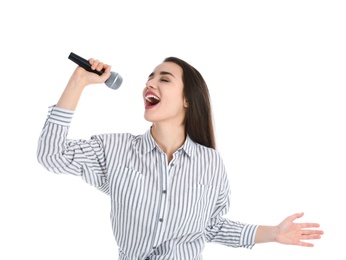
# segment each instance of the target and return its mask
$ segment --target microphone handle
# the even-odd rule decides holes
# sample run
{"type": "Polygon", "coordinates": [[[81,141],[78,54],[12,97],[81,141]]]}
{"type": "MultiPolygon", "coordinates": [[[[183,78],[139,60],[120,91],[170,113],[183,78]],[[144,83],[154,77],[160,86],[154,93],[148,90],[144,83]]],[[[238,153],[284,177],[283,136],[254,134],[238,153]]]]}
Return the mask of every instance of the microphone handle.
{"type": "Polygon", "coordinates": [[[71,52],[68,57],[70,60],[74,62],[81,67],[90,72],[97,73],[95,74],[102,75],[104,73],[104,69],[100,70],[102,71],[93,70],[92,71],[91,66],[89,62],[89,61],[79,56],[72,52],[71,52]]]}

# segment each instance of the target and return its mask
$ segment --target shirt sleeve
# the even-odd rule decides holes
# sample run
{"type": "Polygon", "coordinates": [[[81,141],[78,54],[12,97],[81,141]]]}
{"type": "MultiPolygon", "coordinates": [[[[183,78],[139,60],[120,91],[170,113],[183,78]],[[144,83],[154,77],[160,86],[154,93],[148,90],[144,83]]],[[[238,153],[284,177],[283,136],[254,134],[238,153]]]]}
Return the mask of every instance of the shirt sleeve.
{"type": "Polygon", "coordinates": [[[234,221],[227,219],[222,216],[228,212],[230,205],[230,190],[228,181],[226,176],[226,172],[224,170],[223,187],[220,192],[213,212],[206,229],[206,238],[207,242],[213,242],[222,244],[227,246],[234,247],[238,247],[247,248],[251,249],[255,244],[255,236],[258,225],[254,225],[242,223],[238,221],[234,221]]]}
{"type": "Polygon", "coordinates": [[[70,174],[82,177],[87,183],[101,190],[106,193],[109,193],[106,171],[106,162],[103,149],[103,146],[97,138],[93,137],[89,140],[77,140],[67,139],[69,127],[73,117],[74,111],[51,106],[49,110],[48,116],[40,135],[38,143],[37,154],[37,159],[40,164],[49,171],[58,174],[70,174]]]}

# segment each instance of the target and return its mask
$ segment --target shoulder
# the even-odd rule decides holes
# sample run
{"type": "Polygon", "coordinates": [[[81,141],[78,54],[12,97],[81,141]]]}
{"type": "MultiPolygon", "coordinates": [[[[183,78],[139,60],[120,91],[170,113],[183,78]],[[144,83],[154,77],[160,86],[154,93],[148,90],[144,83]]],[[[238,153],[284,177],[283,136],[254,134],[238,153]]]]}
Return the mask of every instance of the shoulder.
{"type": "Polygon", "coordinates": [[[143,135],[136,135],[129,133],[108,133],[104,134],[94,135],[93,134],[92,139],[96,139],[103,143],[104,144],[115,143],[120,144],[124,144],[128,143],[131,144],[135,142],[139,142],[143,137],[143,135]]]}
{"type": "Polygon", "coordinates": [[[222,161],[222,157],[220,153],[216,149],[208,147],[205,146],[197,143],[195,143],[196,153],[197,156],[201,156],[202,155],[210,157],[211,159],[220,160],[222,161]]]}
{"type": "Polygon", "coordinates": [[[228,177],[226,168],[222,157],[219,151],[199,144],[195,144],[195,152],[193,158],[195,165],[200,169],[200,173],[206,178],[208,179],[210,184],[215,187],[220,187],[220,189],[224,189],[223,187],[228,186],[228,177]]]}
{"type": "Polygon", "coordinates": [[[206,165],[204,167],[215,170],[220,171],[224,171],[225,167],[223,159],[220,153],[215,149],[201,145],[202,144],[195,143],[194,146],[194,151],[192,154],[192,158],[197,162],[200,164],[206,165]]]}

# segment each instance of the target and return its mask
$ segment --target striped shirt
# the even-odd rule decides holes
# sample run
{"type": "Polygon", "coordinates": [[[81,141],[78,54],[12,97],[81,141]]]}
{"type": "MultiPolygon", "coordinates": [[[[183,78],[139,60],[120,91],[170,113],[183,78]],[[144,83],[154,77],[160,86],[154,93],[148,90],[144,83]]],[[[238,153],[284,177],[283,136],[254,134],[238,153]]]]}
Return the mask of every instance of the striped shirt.
{"type": "Polygon", "coordinates": [[[119,251],[119,260],[160,259],[176,259],[183,260],[202,259],[202,251],[206,242],[216,242],[232,247],[253,248],[255,234],[258,226],[232,221],[223,217],[228,211],[230,203],[230,189],[226,171],[222,159],[216,150],[195,143],[188,136],[182,146],[174,153],[173,158],[169,163],[165,154],[154,141],[149,130],[142,135],[134,135],[125,133],[94,135],[88,140],[73,140],[67,139],[69,128],[74,112],[53,106],[49,110],[48,116],[39,138],[37,153],[37,158],[40,164],[53,173],[62,173],[80,176],[83,180],[110,196],[111,200],[111,222],[114,235],[119,251]]]}

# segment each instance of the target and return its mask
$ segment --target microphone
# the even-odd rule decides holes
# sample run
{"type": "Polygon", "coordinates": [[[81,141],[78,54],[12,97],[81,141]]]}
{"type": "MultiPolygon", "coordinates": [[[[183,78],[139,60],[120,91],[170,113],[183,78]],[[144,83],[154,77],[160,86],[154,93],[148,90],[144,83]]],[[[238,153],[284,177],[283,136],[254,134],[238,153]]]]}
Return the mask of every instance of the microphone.
{"type": "MultiPolygon", "coordinates": [[[[101,75],[104,73],[104,69],[100,70],[102,71],[92,70],[89,61],[79,56],[72,52],[71,52],[68,57],[70,60],[74,62],[81,67],[90,72],[97,73],[95,74],[101,75]]],[[[111,71],[111,75],[110,76],[105,82],[106,85],[110,88],[115,90],[119,88],[121,86],[123,79],[118,73],[111,71]]]]}

